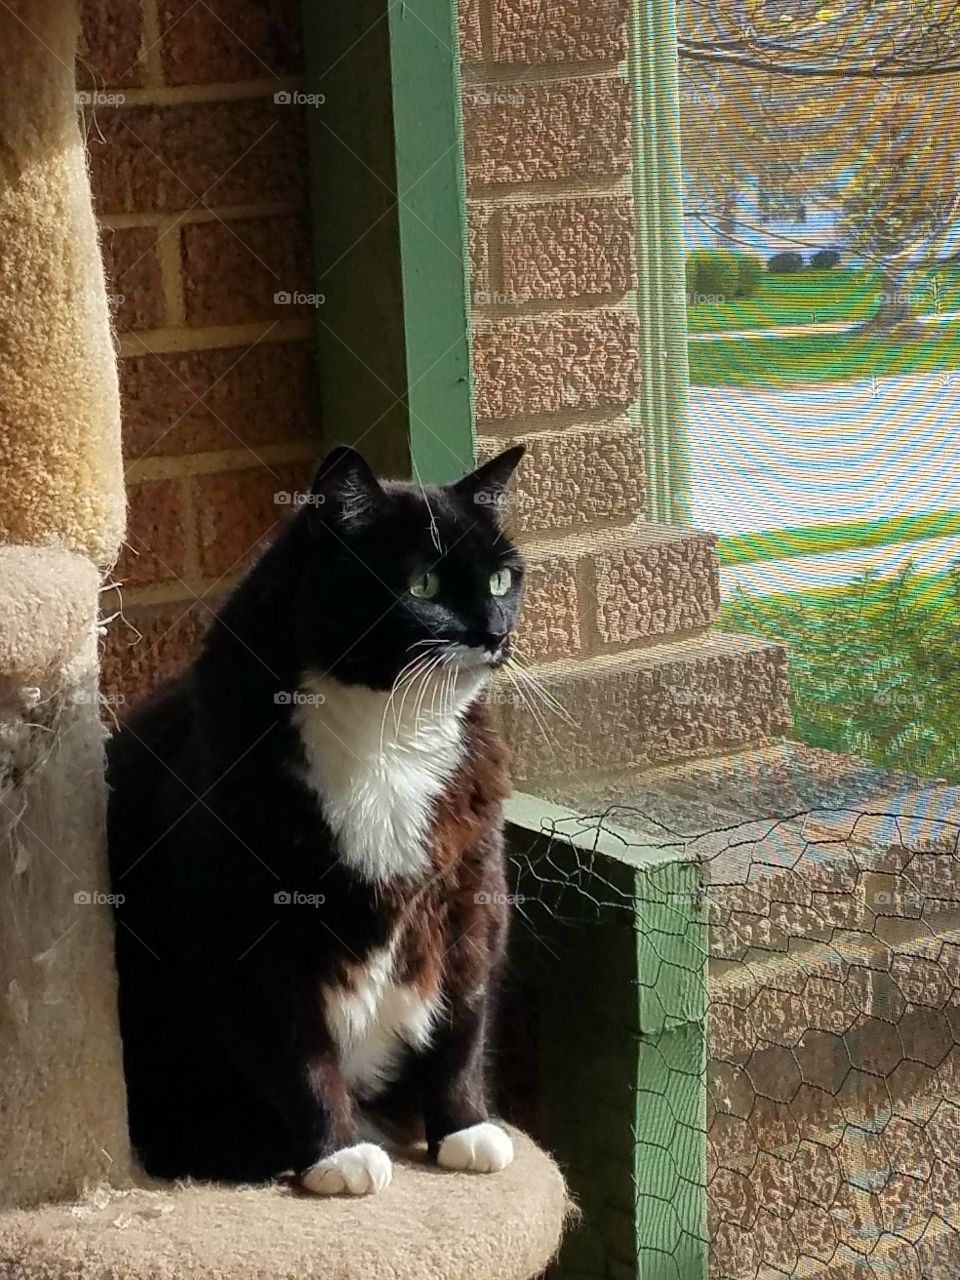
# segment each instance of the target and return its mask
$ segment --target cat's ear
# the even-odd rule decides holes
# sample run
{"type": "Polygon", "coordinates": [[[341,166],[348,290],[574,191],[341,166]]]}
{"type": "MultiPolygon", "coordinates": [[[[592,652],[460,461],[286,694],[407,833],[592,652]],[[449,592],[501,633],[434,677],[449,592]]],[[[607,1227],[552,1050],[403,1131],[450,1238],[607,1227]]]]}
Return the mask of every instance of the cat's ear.
{"type": "Polygon", "coordinates": [[[499,504],[503,498],[509,482],[526,451],[524,444],[518,444],[507,449],[486,462],[454,484],[453,491],[473,501],[495,506],[499,504]]]}
{"type": "Polygon", "coordinates": [[[358,451],[346,446],[338,446],[331,450],[320,464],[311,487],[311,507],[324,523],[358,524],[375,515],[387,501],[386,495],[368,463],[358,451]]]}

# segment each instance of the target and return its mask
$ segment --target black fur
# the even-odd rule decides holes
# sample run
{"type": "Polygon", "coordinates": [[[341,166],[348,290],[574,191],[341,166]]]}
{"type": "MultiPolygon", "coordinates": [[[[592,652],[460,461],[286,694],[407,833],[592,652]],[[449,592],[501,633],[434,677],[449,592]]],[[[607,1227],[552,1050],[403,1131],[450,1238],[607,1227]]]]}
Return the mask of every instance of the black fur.
{"type": "Polygon", "coordinates": [[[499,803],[506,788],[504,753],[479,704],[465,716],[469,752],[435,814],[428,873],[417,879],[371,885],[346,870],[314,791],[297,774],[306,765],[290,699],[309,672],[328,673],[342,682],[389,690],[417,642],[428,638],[498,651],[519,609],[522,563],[498,524],[498,502],[523,450],[515,448],[453,487],[423,491],[412,483],[378,483],[357,453],[338,449],[322,465],[309,498],[218,613],[197,662],[133,713],[108,744],[110,859],[116,910],[120,1007],[132,1137],[147,1170],[155,1175],[254,1181],[305,1168],[356,1139],[357,1106],[339,1073],[336,1047],[322,1011],[321,989],[350,982],[354,967],[399,931],[405,978],[443,990],[447,1010],[426,1052],[408,1052],[399,1076],[381,1099],[368,1099],[414,1133],[422,1124],[433,1152],[446,1133],[484,1118],[483,1045],[491,985],[501,958],[506,930],[506,908],[475,907],[478,893],[502,897],[504,885],[499,803]],[[409,583],[431,568],[441,576],[441,593],[432,601],[410,596],[409,583]],[[493,598],[488,589],[490,573],[510,566],[515,581],[507,597],[493,598]],[[276,902],[277,894],[323,895],[324,907],[276,902]]]}

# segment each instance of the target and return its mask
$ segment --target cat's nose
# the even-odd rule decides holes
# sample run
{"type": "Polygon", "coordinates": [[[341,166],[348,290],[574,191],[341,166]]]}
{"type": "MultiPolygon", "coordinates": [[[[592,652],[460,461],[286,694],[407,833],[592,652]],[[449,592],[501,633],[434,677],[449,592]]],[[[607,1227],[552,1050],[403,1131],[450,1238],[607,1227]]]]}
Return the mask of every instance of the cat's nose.
{"type": "Polygon", "coordinates": [[[487,632],[486,644],[486,648],[496,654],[504,644],[508,636],[507,630],[491,630],[487,632]]]}

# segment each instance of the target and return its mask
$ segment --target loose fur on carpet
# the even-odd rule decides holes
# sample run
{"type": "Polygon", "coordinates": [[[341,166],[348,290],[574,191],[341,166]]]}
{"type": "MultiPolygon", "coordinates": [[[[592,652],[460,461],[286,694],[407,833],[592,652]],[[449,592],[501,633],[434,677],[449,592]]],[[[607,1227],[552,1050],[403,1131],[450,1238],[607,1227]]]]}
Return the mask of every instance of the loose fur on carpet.
{"type": "Polygon", "coordinates": [[[392,1185],[380,1195],[319,1200],[286,1187],[236,1188],[201,1184],[96,1193],[79,1202],[0,1214],[0,1274],[27,1280],[266,1280],[528,1280],[539,1275],[557,1250],[569,1206],[562,1177],[552,1160],[520,1133],[514,1133],[516,1162],[500,1173],[485,1175],[441,1171],[423,1162],[397,1161],[392,1185]]]}

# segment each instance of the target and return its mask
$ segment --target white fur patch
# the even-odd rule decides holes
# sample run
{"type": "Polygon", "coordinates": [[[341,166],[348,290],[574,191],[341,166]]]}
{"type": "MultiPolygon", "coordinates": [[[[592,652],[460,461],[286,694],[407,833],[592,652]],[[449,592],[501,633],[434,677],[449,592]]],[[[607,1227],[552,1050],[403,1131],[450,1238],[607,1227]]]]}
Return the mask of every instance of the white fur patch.
{"type": "Polygon", "coordinates": [[[338,1151],[313,1166],[302,1175],[301,1183],[309,1191],[318,1195],[335,1195],[345,1193],[356,1195],[365,1195],[382,1191],[390,1184],[392,1177],[392,1163],[387,1153],[378,1146],[370,1143],[361,1143],[338,1151]]]}
{"type": "Polygon", "coordinates": [[[326,1020],[337,1046],[342,1074],[349,1088],[360,1098],[372,1098],[391,1080],[405,1045],[421,1051],[428,1045],[433,1024],[441,1004],[439,997],[425,1000],[413,986],[393,982],[393,946],[369,955],[364,966],[353,970],[353,985],[325,989],[324,996],[326,1020]]]}
{"type": "Polygon", "coordinates": [[[512,1140],[507,1132],[493,1122],[482,1122],[446,1136],[440,1144],[437,1157],[438,1164],[448,1169],[484,1173],[499,1171],[505,1168],[514,1160],[514,1150],[512,1140]]]}
{"type": "Polygon", "coordinates": [[[462,715],[490,676],[484,668],[459,669],[454,680],[451,668],[444,668],[421,685],[418,681],[394,693],[344,684],[330,677],[308,677],[302,686],[305,697],[293,712],[307,759],[306,780],[319,797],[325,817],[338,840],[341,858],[355,874],[374,882],[402,875],[417,875],[428,869],[429,857],[426,843],[437,799],[455,772],[463,755],[462,715]]]}

